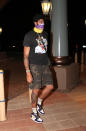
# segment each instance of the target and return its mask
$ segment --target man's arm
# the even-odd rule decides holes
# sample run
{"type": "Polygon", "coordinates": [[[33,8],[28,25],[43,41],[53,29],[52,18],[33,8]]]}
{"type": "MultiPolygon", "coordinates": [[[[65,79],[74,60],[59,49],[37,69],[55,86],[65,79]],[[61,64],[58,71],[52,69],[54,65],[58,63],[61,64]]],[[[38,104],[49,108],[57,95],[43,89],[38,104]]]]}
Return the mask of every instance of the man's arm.
{"type": "Polygon", "coordinates": [[[30,47],[28,47],[24,46],[24,65],[26,70],[29,70],[29,59],[30,47]]]}
{"type": "Polygon", "coordinates": [[[30,71],[29,64],[29,59],[30,47],[28,47],[24,46],[24,65],[26,70],[26,74],[27,82],[30,83],[31,83],[33,79],[30,71]]]}

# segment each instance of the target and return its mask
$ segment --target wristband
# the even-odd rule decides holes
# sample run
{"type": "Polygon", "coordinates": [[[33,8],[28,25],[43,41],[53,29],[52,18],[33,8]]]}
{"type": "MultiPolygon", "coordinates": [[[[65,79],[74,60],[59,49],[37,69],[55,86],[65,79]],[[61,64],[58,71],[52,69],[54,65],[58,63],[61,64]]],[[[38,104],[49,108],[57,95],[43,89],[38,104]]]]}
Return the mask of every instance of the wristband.
{"type": "Polygon", "coordinates": [[[26,69],[26,72],[30,72],[29,68],[27,71],[26,69]]]}

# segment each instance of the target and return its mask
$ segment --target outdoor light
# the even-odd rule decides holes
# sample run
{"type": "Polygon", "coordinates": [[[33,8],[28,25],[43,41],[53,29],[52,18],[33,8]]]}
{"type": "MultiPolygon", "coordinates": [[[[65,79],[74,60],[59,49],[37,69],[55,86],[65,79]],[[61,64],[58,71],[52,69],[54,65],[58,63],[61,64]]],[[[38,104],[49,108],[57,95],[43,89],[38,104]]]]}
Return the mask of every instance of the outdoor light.
{"type": "Polygon", "coordinates": [[[49,0],[45,0],[41,2],[42,10],[42,11],[44,15],[48,15],[52,9],[52,4],[49,0]]]}
{"type": "Polygon", "coordinates": [[[0,27],[0,35],[2,32],[2,27],[0,27]]]}
{"type": "Polygon", "coordinates": [[[85,20],[85,26],[86,24],[86,18],[85,20]]]}
{"type": "Polygon", "coordinates": [[[83,48],[86,48],[86,45],[83,45],[83,48]]]}

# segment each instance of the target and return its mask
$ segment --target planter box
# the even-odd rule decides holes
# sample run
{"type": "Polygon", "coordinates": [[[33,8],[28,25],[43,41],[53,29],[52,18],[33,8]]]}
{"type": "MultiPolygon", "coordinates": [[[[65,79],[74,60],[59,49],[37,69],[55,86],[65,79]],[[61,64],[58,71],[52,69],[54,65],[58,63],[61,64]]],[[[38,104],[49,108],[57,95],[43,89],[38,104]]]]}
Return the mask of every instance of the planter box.
{"type": "MultiPolygon", "coordinates": [[[[54,66],[54,70],[56,74],[56,78],[57,82],[58,90],[63,91],[69,91],[77,86],[80,80],[79,65],[74,63],[70,64],[72,65],[63,66],[57,67],[59,66],[54,66]]],[[[54,76],[55,78],[55,75],[54,76]]]]}

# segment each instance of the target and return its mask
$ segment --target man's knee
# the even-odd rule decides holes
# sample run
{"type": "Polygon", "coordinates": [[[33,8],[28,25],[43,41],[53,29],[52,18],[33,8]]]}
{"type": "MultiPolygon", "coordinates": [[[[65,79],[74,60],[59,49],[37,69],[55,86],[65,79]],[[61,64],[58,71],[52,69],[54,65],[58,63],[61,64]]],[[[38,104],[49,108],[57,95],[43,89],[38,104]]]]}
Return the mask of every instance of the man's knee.
{"type": "Polygon", "coordinates": [[[54,88],[54,86],[52,85],[47,85],[46,88],[47,86],[48,90],[52,91],[54,88]]]}
{"type": "Polygon", "coordinates": [[[40,89],[32,89],[32,92],[38,96],[40,89]]]}

